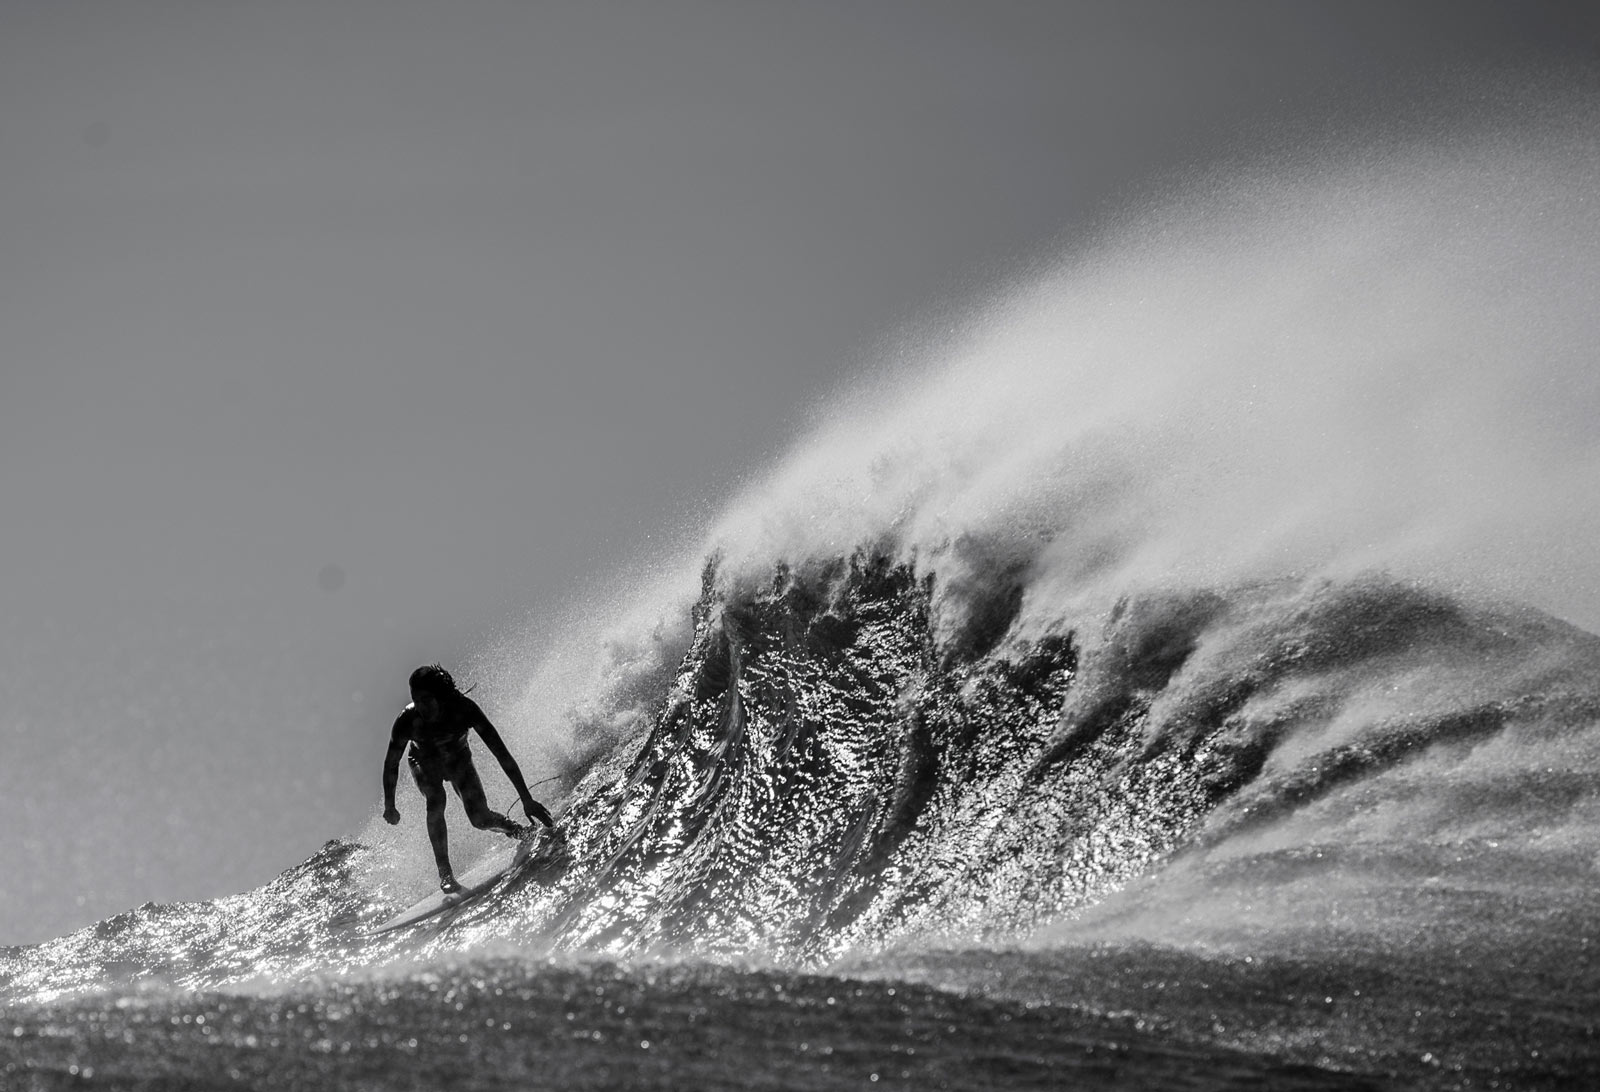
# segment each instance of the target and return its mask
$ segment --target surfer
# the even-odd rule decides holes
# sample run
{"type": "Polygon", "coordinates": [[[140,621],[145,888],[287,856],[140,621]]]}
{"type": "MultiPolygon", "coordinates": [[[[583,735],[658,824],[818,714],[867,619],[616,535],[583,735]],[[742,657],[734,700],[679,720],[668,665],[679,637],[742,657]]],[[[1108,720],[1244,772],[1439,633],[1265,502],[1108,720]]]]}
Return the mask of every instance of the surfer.
{"type": "Polygon", "coordinates": [[[494,726],[476,703],[457,689],[449,672],[437,664],[418,667],[408,679],[413,700],[394,721],[383,770],[385,808],[383,816],[390,825],[398,823],[401,816],[394,803],[399,761],[409,745],[411,773],[426,802],[428,832],[436,861],[442,890],[451,894],[461,891],[449,861],[445,810],[447,799],[443,782],[451,782],[475,828],[497,830],[515,839],[525,836],[530,829],[491,809],[473,763],[467,733],[474,728],[517,791],[528,817],[553,828],[553,821],[547,810],[532,797],[519,768],[494,726]]]}

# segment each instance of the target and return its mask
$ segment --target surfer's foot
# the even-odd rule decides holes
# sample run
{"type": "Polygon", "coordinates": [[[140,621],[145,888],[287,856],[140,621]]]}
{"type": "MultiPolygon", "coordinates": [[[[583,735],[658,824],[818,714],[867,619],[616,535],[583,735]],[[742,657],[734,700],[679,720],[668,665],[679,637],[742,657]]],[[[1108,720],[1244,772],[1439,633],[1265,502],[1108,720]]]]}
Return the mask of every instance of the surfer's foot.
{"type": "Polygon", "coordinates": [[[447,894],[456,894],[461,893],[463,889],[457,880],[450,874],[440,876],[440,887],[443,892],[447,894]]]}

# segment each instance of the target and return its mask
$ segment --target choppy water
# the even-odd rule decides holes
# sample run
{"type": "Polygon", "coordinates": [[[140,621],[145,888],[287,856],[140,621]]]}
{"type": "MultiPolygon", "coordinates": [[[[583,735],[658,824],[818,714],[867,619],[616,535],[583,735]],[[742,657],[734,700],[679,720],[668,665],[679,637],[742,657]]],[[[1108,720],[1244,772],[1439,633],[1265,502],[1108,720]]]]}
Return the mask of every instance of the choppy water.
{"type": "Polygon", "coordinates": [[[377,823],[252,892],[200,904],[147,905],[50,943],[0,952],[0,1085],[6,1088],[941,1087],[1591,1088],[1599,1086],[1600,638],[1504,594],[1524,591],[1552,609],[1594,569],[1571,549],[1600,518],[1587,491],[1600,458],[1593,432],[1596,244],[1593,141],[1389,163],[1382,177],[1252,189],[1172,239],[1157,231],[1094,267],[1047,277],[931,378],[901,378],[828,426],[725,516],[684,580],[669,573],[601,637],[589,619],[564,634],[506,723],[563,737],[565,851],[451,918],[377,938],[369,930],[429,887],[420,831],[403,845],[377,823]]]}

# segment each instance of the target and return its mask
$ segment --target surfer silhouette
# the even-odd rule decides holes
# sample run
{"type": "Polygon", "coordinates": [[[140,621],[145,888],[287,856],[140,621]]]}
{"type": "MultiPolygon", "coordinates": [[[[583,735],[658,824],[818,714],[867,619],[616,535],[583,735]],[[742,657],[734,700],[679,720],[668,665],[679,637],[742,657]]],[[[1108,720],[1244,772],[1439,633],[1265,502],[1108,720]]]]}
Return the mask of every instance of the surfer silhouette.
{"type": "Polygon", "coordinates": [[[410,746],[409,764],[414,779],[426,802],[428,832],[438,869],[441,889],[450,894],[460,891],[449,860],[445,810],[447,799],[443,782],[450,781],[475,828],[498,830],[513,838],[522,838],[530,829],[489,808],[481,781],[474,767],[468,741],[468,732],[475,729],[518,793],[528,817],[553,828],[553,821],[547,810],[532,797],[518,765],[493,725],[477,704],[457,689],[450,673],[436,663],[417,668],[408,679],[413,700],[395,720],[383,767],[384,819],[394,825],[401,817],[394,801],[400,759],[410,746]]]}

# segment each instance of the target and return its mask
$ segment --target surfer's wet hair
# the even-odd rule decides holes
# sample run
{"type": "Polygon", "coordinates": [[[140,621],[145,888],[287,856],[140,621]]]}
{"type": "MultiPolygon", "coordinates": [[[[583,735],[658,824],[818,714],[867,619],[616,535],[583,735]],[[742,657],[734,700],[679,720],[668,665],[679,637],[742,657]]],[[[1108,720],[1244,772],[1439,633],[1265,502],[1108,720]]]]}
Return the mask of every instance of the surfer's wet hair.
{"type": "Polygon", "coordinates": [[[412,689],[442,697],[456,692],[456,686],[450,673],[436,662],[419,667],[409,676],[409,684],[412,689]]]}

